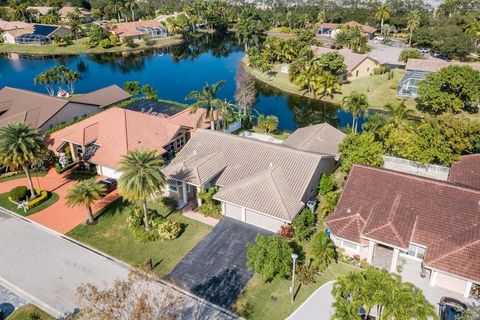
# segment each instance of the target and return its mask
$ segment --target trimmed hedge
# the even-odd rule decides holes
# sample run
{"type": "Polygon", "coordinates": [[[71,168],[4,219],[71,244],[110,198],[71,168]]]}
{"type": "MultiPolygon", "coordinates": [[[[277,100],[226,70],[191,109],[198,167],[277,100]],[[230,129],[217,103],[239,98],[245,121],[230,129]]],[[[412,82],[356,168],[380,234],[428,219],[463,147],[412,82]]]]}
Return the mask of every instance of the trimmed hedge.
{"type": "Polygon", "coordinates": [[[50,195],[50,193],[44,190],[36,190],[37,194],[37,197],[34,199],[30,201],[28,201],[27,206],[29,210],[41,204],[45,201],[49,199],[50,195]]]}
{"type": "Polygon", "coordinates": [[[61,168],[60,164],[57,162],[55,165],[55,169],[58,174],[60,174],[72,168],[78,164],[78,162],[73,162],[69,164],[63,168],[61,168]]]}
{"type": "Polygon", "coordinates": [[[28,190],[26,186],[19,186],[10,190],[10,191],[8,195],[10,201],[14,202],[18,202],[26,199],[28,190]]]}

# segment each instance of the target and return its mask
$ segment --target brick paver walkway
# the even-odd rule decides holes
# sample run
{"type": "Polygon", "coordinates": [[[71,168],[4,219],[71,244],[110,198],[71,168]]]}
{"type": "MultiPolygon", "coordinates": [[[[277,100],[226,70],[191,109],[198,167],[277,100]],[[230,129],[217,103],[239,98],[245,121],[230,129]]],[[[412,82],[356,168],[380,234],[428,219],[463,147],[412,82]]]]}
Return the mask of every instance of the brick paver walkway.
{"type": "Polygon", "coordinates": [[[195,206],[191,203],[188,204],[182,210],[182,214],[187,217],[189,218],[212,226],[216,226],[216,225],[219,221],[220,220],[212,217],[207,217],[200,213],[194,210],[195,206]]]}
{"type": "MultiPolygon", "coordinates": [[[[37,213],[31,215],[26,217],[60,233],[66,233],[87,220],[87,214],[86,208],[76,207],[71,208],[66,206],[65,201],[66,191],[76,182],[67,178],[68,172],[61,174],[57,174],[55,170],[51,169],[45,177],[34,177],[33,182],[35,187],[57,193],[59,197],[59,200],[47,208],[37,213]]],[[[4,193],[17,186],[22,185],[27,185],[26,178],[21,178],[0,183],[0,193],[4,193]]],[[[119,197],[116,190],[95,203],[94,208],[95,213],[119,197]]]]}

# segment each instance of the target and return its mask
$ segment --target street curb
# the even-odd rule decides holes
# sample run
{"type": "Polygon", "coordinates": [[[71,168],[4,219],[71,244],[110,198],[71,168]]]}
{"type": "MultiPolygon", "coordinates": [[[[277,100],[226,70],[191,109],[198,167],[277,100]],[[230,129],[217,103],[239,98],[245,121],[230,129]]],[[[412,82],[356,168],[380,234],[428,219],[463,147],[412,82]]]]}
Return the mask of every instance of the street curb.
{"type": "Polygon", "coordinates": [[[299,310],[317,293],[317,291],[321,290],[324,287],[332,283],[336,282],[336,280],[330,280],[322,285],[313,292],[299,307],[295,309],[295,311],[285,320],[290,320],[297,312],[299,310]]]}
{"type": "MultiPolygon", "coordinates": [[[[28,223],[30,223],[53,235],[61,238],[83,248],[114,262],[131,271],[138,272],[143,274],[156,281],[165,287],[177,291],[177,292],[194,300],[232,318],[240,318],[232,312],[220,306],[214,304],[183,289],[171,283],[137,268],[90,246],[49,228],[41,224],[2,207],[0,207],[3,210],[8,214],[14,217],[22,220],[28,223]]],[[[54,309],[32,296],[33,300],[41,302],[38,306],[42,309],[41,305],[45,305],[50,309],[57,311],[53,315],[57,316],[58,311],[54,309]]],[[[61,317],[65,314],[59,313],[61,317]]],[[[23,291],[19,287],[18,290],[23,291]]],[[[26,299],[30,300],[27,296],[26,299]]],[[[28,297],[30,295],[26,293],[28,297]]],[[[47,310],[43,310],[49,313],[47,310]]]]}

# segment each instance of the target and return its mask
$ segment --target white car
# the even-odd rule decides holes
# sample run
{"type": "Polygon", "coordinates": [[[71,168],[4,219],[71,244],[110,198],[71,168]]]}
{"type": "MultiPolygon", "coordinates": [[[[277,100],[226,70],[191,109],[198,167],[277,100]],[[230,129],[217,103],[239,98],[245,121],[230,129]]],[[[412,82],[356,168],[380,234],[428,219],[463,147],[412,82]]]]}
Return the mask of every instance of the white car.
{"type": "Polygon", "coordinates": [[[385,39],[383,36],[377,36],[373,38],[373,41],[381,42],[382,41],[385,39]]]}
{"type": "Polygon", "coordinates": [[[425,54],[429,52],[429,49],[425,48],[416,48],[417,51],[423,54],[425,54]]]}

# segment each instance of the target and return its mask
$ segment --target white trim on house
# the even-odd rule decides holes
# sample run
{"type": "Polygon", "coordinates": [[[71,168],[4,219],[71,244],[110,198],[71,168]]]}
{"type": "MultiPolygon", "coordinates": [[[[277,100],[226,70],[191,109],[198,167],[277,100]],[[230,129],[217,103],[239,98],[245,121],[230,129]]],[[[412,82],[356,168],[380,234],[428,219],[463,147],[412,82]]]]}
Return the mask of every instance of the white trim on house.
{"type": "MultiPolygon", "coordinates": [[[[276,220],[282,221],[282,222],[290,224],[291,222],[288,221],[271,215],[254,210],[247,207],[243,206],[233,203],[222,200],[218,200],[216,201],[223,202],[239,207],[244,208],[246,208],[245,209],[253,212],[256,213],[263,215],[267,217],[272,218],[276,220]]],[[[298,216],[298,213],[297,214],[298,216]]]]}
{"type": "Polygon", "coordinates": [[[375,239],[364,236],[361,237],[366,240],[375,242],[376,244],[380,244],[391,248],[393,249],[397,249],[403,252],[406,250],[403,248],[398,247],[384,242],[379,241],[375,239]]]}

